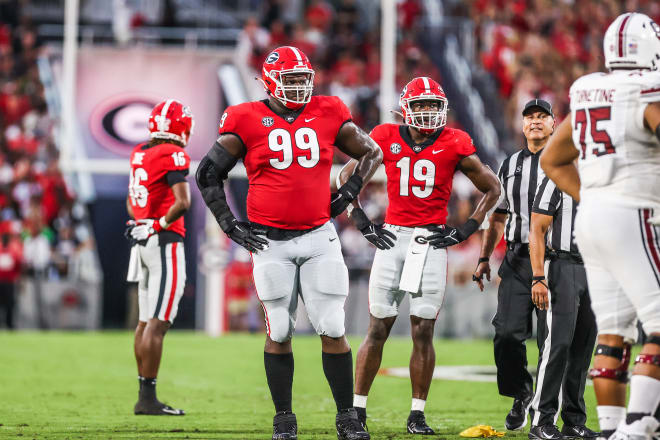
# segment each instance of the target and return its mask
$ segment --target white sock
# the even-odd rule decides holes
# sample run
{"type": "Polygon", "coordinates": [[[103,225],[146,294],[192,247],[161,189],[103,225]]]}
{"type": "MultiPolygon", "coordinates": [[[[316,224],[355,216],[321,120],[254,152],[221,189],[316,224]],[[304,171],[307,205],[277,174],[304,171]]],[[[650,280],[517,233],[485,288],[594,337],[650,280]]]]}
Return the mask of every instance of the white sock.
{"type": "Polygon", "coordinates": [[[660,402],[660,380],[647,376],[636,374],[630,379],[630,396],[628,406],[628,413],[635,413],[654,414],[660,402]]]}
{"type": "Polygon", "coordinates": [[[600,431],[612,431],[616,430],[617,426],[621,421],[625,421],[626,413],[626,408],[618,406],[604,406],[600,405],[596,407],[599,421],[600,431]]]}
{"type": "Polygon", "coordinates": [[[369,396],[363,395],[354,394],[354,395],[353,407],[366,408],[367,398],[369,396]]]}
{"type": "Polygon", "coordinates": [[[412,399],[411,411],[419,411],[423,412],[424,410],[425,404],[425,400],[413,398],[412,399]]]}

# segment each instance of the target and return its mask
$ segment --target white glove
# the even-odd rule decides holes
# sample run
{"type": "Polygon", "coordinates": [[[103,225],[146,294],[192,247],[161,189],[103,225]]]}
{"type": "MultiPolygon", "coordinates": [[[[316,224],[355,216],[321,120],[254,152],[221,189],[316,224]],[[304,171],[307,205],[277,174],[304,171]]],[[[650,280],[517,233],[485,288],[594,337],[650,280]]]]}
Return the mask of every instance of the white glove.
{"type": "Polygon", "coordinates": [[[128,221],[133,223],[134,225],[130,232],[132,238],[137,241],[141,241],[145,240],[155,233],[162,231],[163,229],[167,229],[170,225],[165,221],[165,217],[163,216],[157,221],[153,219],[143,219],[135,221],[128,221]]]}
{"type": "Polygon", "coordinates": [[[658,214],[648,219],[648,223],[653,225],[656,226],[660,226],[660,214],[658,214]]]}

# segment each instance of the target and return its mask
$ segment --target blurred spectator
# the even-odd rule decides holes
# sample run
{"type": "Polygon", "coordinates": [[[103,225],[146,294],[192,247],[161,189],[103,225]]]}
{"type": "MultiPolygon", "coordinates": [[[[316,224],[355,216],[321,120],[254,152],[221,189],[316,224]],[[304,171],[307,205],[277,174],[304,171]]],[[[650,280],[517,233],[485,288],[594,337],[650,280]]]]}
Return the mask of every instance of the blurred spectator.
{"type": "Polygon", "coordinates": [[[256,295],[255,289],[252,276],[252,266],[251,257],[248,251],[241,247],[236,247],[233,261],[225,268],[225,322],[226,330],[233,331],[245,331],[250,330],[249,316],[251,305],[251,298],[256,295]]]}
{"type": "Polygon", "coordinates": [[[17,228],[14,222],[8,221],[0,222],[0,308],[4,310],[6,327],[10,329],[15,328],[14,317],[16,283],[20,277],[23,254],[22,244],[16,233],[17,228]]]}

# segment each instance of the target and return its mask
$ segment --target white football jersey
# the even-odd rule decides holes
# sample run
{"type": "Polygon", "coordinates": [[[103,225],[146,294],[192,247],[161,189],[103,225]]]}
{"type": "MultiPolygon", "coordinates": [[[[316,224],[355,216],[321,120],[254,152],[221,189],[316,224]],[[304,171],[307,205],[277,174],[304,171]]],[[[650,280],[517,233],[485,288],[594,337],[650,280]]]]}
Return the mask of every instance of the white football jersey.
{"type": "Polygon", "coordinates": [[[581,182],[581,197],[599,194],[607,196],[611,200],[633,207],[660,206],[660,141],[644,124],[644,112],[648,103],[660,101],[660,71],[632,70],[617,70],[610,73],[595,73],[584,76],[575,81],[570,90],[570,101],[574,144],[579,151],[578,165],[581,182]]]}

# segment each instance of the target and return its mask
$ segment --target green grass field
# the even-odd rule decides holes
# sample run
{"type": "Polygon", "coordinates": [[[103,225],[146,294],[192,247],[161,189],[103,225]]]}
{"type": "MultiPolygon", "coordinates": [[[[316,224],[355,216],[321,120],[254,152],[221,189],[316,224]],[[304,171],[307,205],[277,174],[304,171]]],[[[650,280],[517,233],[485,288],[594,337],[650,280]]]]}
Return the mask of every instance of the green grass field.
{"type": "MultiPolygon", "coordinates": [[[[198,333],[174,331],[167,335],[158,385],[159,398],[187,411],[185,417],[149,417],[131,415],[137,395],[137,377],[132,350],[132,334],[128,332],[79,333],[12,333],[0,332],[0,438],[43,439],[271,439],[273,408],[263,370],[263,335],[235,335],[214,339],[198,333]]],[[[504,418],[511,406],[511,399],[498,396],[496,384],[434,380],[426,407],[427,420],[443,439],[457,439],[459,431],[476,424],[489,424],[500,430],[504,430],[504,418]]],[[[300,439],[336,439],[334,424],[335,406],[321,366],[320,342],[316,336],[294,336],[295,369],[293,399],[293,408],[298,418],[300,439]]],[[[414,438],[405,433],[405,423],[410,407],[410,385],[408,379],[378,375],[369,397],[369,426],[373,439],[414,438]]],[[[439,340],[435,342],[438,365],[493,365],[492,341],[439,340]]],[[[399,367],[408,365],[411,343],[407,338],[393,338],[386,346],[382,367],[399,367]]],[[[586,389],[590,426],[597,428],[593,388],[586,389]]],[[[529,357],[533,366],[537,355],[534,344],[530,344],[529,357]]],[[[507,437],[527,438],[527,434],[508,432],[507,437]]],[[[361,340],[353,337],[351,343],[355,354],[361,340]]]]}

